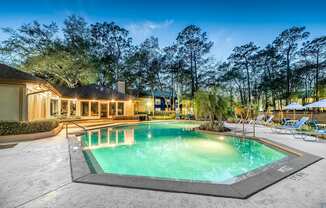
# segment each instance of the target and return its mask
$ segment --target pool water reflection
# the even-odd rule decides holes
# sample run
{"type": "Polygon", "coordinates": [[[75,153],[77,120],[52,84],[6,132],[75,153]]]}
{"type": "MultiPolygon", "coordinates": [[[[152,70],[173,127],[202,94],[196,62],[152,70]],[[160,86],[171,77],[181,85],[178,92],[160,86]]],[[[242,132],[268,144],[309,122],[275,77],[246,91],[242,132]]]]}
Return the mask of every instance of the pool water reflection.
{"type": "Polygon", "coordinates": [[[274,149],[254,140],[228,136],[221,136],[203,133],[191,130],[194,127],[199,125],[195,123],[183,122],[156,122],[154,123],[146,123],[93,130],[82,136],[82,141],[84,149],[89,151],[94,157],[99,165],[105,173],[140,176],[177,180],[181,180],[202,181],[216,183],[231,183],[236,177],[286,158],[287,154],[274,149]]]}

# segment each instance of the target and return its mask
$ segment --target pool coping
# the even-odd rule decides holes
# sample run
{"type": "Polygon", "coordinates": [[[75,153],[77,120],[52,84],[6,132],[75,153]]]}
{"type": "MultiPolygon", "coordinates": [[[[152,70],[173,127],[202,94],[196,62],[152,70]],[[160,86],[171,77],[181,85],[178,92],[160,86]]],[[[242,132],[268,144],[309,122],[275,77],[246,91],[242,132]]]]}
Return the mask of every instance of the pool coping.
{"type": "MultiPolygon", "coordinates": [[[[81,143],[79,138],[75,136],[70,136],[68,140],[69,147],[72,181],[78,183],[82,183],[112,186],[163,191],[207,195],[232,198],[245,199],[266,188],[299,171],[310,165],[323,159],[322,157],[316,156],[287,146],[261,137],[246,137],[244,138],[254,139],[267,145],[277,149],[280,149],[294,155],[291,159],[280,162],[277,162],[267,167],[260,168],[256,173],[232,184],[216,184],[207,182],[172,180],[139,176],[132,176],[120,175],[100,172],[96,173],[91,171],[82,151],[81,143]]],[[[203,131],[207,133],[230,136],[240,136],[235,134],[225,133],[209,132],[203,131]]],[[[93,168],[98,171],[100,168],[96,162],[91,164],[96,166],[93,168]]]]}

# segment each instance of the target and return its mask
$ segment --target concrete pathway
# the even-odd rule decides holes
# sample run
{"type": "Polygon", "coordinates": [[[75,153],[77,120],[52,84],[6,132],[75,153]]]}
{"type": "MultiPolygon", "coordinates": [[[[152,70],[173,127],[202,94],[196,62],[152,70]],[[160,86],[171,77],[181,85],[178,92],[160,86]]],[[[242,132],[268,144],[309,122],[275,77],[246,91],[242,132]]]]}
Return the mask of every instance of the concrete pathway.
{"type": "MultiPolygon", "coordinates": [[[[289,208],[293,207],[298,208],[325,208],[320,205],[326,202],[326,160],[322,160],[287,178],[271,186],[246,200],[235,199],[177,193],[122,188],[94,185],[72,183],[71,178],[67,141],[64,137],[64,130],[58,136],[51,138],[35,141],[20,143],[13,148],[0,150],[0,208],[25,207],[56,207],[60,208],[81,207],[90,207],[94,208],[101,207],[185,207],[189,208],[194,207],[228,207],[237,208],[242,207],[246,208],[257,207],[280,208],[284,207],[289,208]]],[[[296,140],[292,136],[273,134],[270,129],[263,127],[257,127],[257,136],[264,137],[307,152],[324,157],[326,157],[326,143],[305,142],[301,140],[296,140]]],[[[241,129],[241,126],[228,124],[235,129],[241,129]]]]}

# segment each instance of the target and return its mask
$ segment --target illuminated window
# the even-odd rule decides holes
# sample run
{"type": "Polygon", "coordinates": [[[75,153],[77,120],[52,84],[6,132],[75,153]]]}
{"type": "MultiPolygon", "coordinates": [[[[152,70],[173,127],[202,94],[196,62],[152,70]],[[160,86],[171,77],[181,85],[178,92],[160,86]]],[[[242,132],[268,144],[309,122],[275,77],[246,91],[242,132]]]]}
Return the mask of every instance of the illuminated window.
{"type": "Polygon", "coordinates": [[[89,116],[89,102],[87,101],[83,101],[79,103],[81,103],[81,116],[89,116]]]}
{"type": "Polygon", "coordinates": [[[124,115],[124,103],[120,102],[118,104],[118,115],[124,115]]]}
{"type": "Polygon", "coordinates": [[[50,115],[53,116],[57,116],[58,114],[58,108],[59,110],[58,104],[58,100],[54,99],[51,99],[50,102],[50,115]]]}
{"type": "Polygon", "coordinates": [[[68,101],[66,100],[61,100],[61,115],[63,116],[67,116],[68,114],[68,101]]]}
{"type": "Polygon", "coordinates": [[[70,103],[70,116],[76,116],[76,101],[75,100],[71,100],[70,103]]]}
{"type": "Polygon", "coordinates": [[[109,115],[112,116],[116,115],[116,103],[114,102],[110,102],[109,105],[109,115]]]}
{"type": "Polygon", "coordinates": [[[91,102],[91,116],[98,116],[99,115],[98,102],[91,102]]]}
{"type": "Polygon", "coordinates": [[[157,98],[155,100],[155,105],[161,105],[161,99],[157,98]]]}

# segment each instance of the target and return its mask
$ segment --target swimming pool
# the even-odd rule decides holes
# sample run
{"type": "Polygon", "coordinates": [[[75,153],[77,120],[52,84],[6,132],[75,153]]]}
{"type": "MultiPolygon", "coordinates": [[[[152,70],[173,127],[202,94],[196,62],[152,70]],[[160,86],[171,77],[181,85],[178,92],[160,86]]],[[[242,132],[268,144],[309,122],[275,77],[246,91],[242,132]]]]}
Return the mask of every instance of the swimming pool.
{"type": "Polygon", "coordinates": [[[138,124],[124,125],[113,127],[102,128],[89,131],[81,137],[83,151],[86,157],[89,158],[89,165],[93,167],[95,172],[113,174],[125,176],[137,176],[178,181],[187,181],[204,182],[216,184],[231,184],[237,181],[242,176],[262,168],[267,167],[288,157],[286,152],[271,147],[253,139],[248,139],[232,136],[225,136],[194,131],[193,128],[199,125],[198,123],[188,122],[150,122],[138,124]]]}

